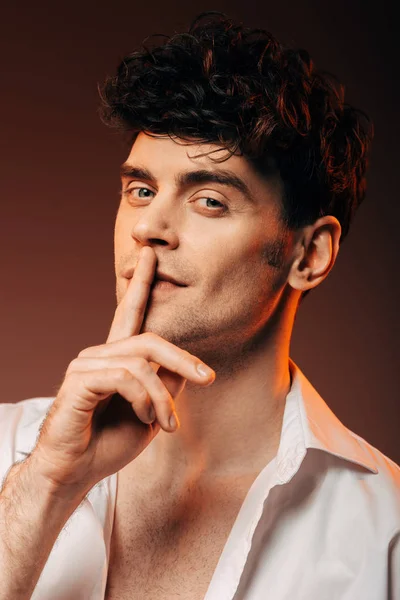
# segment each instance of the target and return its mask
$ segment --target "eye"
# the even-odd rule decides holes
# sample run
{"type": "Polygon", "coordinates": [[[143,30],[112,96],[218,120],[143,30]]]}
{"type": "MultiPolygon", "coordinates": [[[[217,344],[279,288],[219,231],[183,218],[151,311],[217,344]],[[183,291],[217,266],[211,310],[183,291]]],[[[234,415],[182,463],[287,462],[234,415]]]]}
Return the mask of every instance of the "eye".
{"type": "MultiPolygon", "coordinates": [[[[132,187],[122,190],[122,195],[127,196],[130,200],[137,199],[147,199],[152,197],[156,194],[152,190],[146,187],[142,186],[132,187]]],[[[205,207],[203,204],[203,208],[208,209],[209,213],[223,214],[228,211],[228,206],[216,199],[211,197],[200,197],[194,201],[205,201],[205,207]]]]}
{"type": "Polygon", "coordinates": [[[154,194],[154,192],[148,188],[144,187],[136,187],[132,188],[128,188],[124,193],[127,194],[132,197],[136,197],[141,199],[144,198],[149,198],[151,194],[154,194]],[[134,192],[138,192],[135,195],[134,192]]]}
{"type": "Polygon", "coordinates": [[[223,212],[227,211],[227,206],[219,201],[211,197],[202,197],[197,199],[200,201],[201,200],[205,200],[206,202],[206,208],[214,209],[211,211],[213,212],[223,212]]]}

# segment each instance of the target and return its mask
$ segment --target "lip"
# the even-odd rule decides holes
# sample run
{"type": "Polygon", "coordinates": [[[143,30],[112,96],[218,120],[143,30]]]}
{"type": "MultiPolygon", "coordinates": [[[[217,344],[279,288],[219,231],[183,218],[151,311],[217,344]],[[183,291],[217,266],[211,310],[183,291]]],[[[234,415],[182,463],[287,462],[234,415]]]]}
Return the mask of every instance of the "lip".
{"type": "MultiPolygon", "coordinates": [[[[157,282],[158,281],[165,281],[173,284],[179,287],[186,287],[186,284],[183,283],[176,280],[176,279],[169,275],[165,273],[158,271],[157,270],[154,276],[153,283],[157,282]]],[[[132,267],[129,269],[124,273],[123,272],[123,277],[130,279],[132,278],[134,272],[134,268],[132,267]]]]}
{"type": "Polygon", "coordinates": [[[186,284],[176,280],[176,279],[169,275],[165,273],[161,272],[156,272],[154,278],[155,281],[165,281],[173,284],[179,287],[186,287],[186,284]]]}
{"type": "Polygon", "coordinates": [[[155,293],[161,292],[163,293],[168,292],[172,292],[175,290],[181,289],[186,286],[179,286],[169,281],[164,280],[160,279],[155,279],[152,284],[151,287],[151,293],[157,292],[155,293]]]}

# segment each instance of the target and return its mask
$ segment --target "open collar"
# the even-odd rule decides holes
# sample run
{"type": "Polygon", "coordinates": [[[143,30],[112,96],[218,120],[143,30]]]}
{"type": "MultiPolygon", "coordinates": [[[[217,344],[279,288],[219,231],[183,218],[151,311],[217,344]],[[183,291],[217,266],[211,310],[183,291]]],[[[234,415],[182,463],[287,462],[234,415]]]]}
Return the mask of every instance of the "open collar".
{"type": "Polygon", "coordinates": [[[376,474],[378,470],[372,455],[368,451],[366,442],[342,423],[325,402],[295,362],[289,357],[289,366],[292,377],[292,383],[290,391],[287,397],[281,435],[281,442],[278,450],[277,459],[278,467],[286,464],[295,458],[301,451],[309,448],[318,449],[362,466],[376,474]],[[284,434],[290,430],[292,436],[289,444],[284,434]]]}
{"type": "MultiPolygon", "coordinates": [[[[312,448],[321,450],[362,466],[373,472],[378,473],[375,461],[361,438],[344,426],[325,402],[295,362],[289,357],[289,366],[292,377],[292,385],[286,400],[286,404],[282,427],[281,440],[277,456],[277,464],[285,466],[299,454],[303,449],[312,448]],[[286,434],[290,429],[291,435],[289,440],[286,434]]],[[[17,403],[31,402],[29,414],[29,419],[23,419],[22,426],[17,428],[15,444],[15,451],[24,457],[32,451],[36,443],[40,427],[55,397],[33,399],[38,403],[34,404],[30,400],[17,403]]]]}

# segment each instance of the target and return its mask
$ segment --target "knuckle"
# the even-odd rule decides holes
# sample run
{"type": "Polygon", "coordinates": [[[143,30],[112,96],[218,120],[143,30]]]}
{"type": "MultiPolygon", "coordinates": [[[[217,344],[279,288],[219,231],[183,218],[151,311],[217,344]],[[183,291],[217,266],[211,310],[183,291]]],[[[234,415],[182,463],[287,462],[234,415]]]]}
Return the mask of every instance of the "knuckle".
{"type": "Polygon", "coordinates": [[[66,371],[66,375],[68,375],[72,372],[77,368],[80,361],[79,362],[79,358],[75,358],[70,362],[66,371]]]}
{"type": "Polygon", "coordinates": [[[92,354],[93,347],[89,347],[84,349],[78,354],[77,358],[86,357],[90,355],[91,352],[92,354]]]}
{"type": "Polygon", "coordinates": [[[146,402],[149,397],[147,390],[142,386],[143,385],[138,384],[137,389],[137,396],[138,400],[142,402],[146,402]]]}
{"type": "Polygon", "coordinates": [[[119,367],[119,368],[114,369],[114,377],[119,381],[124,382],[132,380],[132,373],[127,369],[123,367],[119,367]]]}
{"type": "Polygon", "coordinates": [[[198,362],[198,358],[193,355],[189,352],[183,349],[179,349],[181,350],[181,356],[182,362],[191,363],[196,363],[198,362]]]}
{"type": "Polygon", "coordinates": [[[82,373],[80,373],[76,371],[70,371],[72,372],[66,373],[62,387],[64,389],[73,389],[77,388],[79,384],[82,384],[82,373]]]}
{"type": "Polygon", "coordinates": [[[70,383],[71,381],[73,382],[77,380],[77,372],[75,371],[71,371],[66,373],[65,380],[68,380],[70,383]]]}
{"type": "Polygon", "coordinates": [[[171,406],[172,402],[172,396],[164,385],[161,387],[158,397],[159,402],[166,405],[171,406]]]}
{"type": "Polygon", "coordinates": [[[148,343],[152,344],[155,341],[159,339],[159,336],[156,334],[152,332],[145,332],[141,334],[140,333],[140,337],[144,338],[144,340],[148,343]]]}
{"type": "Polygon", "coordinates": [[[132,366],[134,370],[139,371],[143,373],[148,373],[151,368],[148,362],[145,358],[141,357],[137,357],[133,359],[132,360],[132,366]]]}
{"type": "Polygon", "coordinates": [[[196,360],[190,353],[186,351],[181,349],[182,350],[177,358],[177,362],[179,366],[184,365],[190,364],[190,365],[196,360]]]}
{"type": "Polygon", "coordinates": [[[190,368],[195,364],[193,359],[189,354],[185,352],[185,354],[178,354],[180,355],[173,358],[175,358],[173,366],[171,369],[172,370],[176,373],[184,373],[186,372],[188,368],[190,368]]]}

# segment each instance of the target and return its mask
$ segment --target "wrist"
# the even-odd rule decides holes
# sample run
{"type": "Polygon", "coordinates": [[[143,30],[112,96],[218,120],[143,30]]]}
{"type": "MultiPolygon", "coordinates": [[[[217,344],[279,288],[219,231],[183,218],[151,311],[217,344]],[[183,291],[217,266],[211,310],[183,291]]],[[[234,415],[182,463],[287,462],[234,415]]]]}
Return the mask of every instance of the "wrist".
{"type": "Polygon", "coordinates": [[[57,485],[47,477],[41,468],[41,463],[34,451],[24,461],[14,464],[7,476],[1,494],[1,499],[6,511],[9,499],[12,504],[11,510],[16,510],[18,505],[29,512],[28,506],[39,506],[42,514],[54,515],[56,521],[65,519],[69,517],[79,505],[86,495],[82,490],[73,489],[66,486],[57,485]]]}

